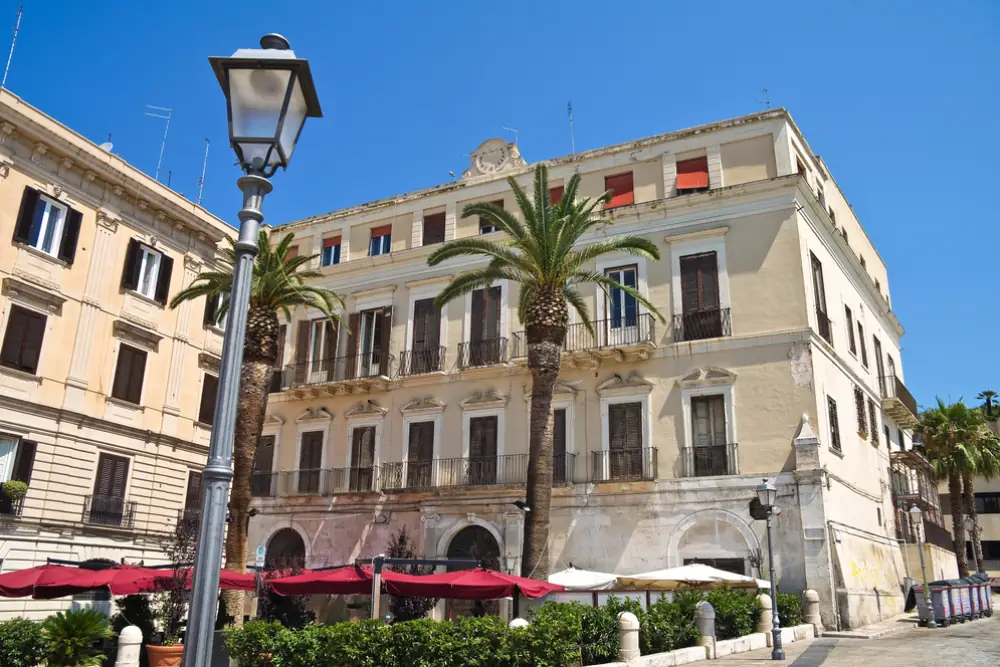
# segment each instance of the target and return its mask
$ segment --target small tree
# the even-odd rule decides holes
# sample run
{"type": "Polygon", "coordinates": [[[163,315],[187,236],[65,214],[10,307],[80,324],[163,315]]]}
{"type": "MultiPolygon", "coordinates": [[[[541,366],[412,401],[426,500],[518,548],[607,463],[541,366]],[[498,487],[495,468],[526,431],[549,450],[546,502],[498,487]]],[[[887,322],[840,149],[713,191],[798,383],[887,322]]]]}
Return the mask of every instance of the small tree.
{"type": "Polygon", "coordinates": [[[297,629],[304,627],[315,620],[315,615],[308,607],[308,596],[285,596],[276,594],[266,582],[270,579],[279,577],[296,575],[302,573],[304,563],[299,559],[284,559],[269,563],[269,568],[263,575],[264,582],[258,598],[257,619],[264,621],[276,621],[286,628],[297,629]]]}
{"type": "MultiPolygon", "coordinates": [[[[391,596],[389,604],[389,609],[395,621],[400,622],[424,618],[438,601],[432,598],[412,597],[401,597],[391,596]]],[[[389,558],[410,559],[418,559],[408,533],[404,525],[392,536],[386,553],[389,558]]],[[[394,571],[416,575],[428,574],[432,571],[430,567],[414,565],[407,566],[387,566],[394,571]]]]}
{"type": "Polygon", "coordinates": [[[173,645],[180,642],[181,629],[184,624],[189,598],[188,579],[193,576],[192,566],[195,556],[198,527],[198,521],[179,521],[175,531],[162,546],[173,566],[172,578],[156,596],[155,612],[163,633],[162,645],[173,645]]]}

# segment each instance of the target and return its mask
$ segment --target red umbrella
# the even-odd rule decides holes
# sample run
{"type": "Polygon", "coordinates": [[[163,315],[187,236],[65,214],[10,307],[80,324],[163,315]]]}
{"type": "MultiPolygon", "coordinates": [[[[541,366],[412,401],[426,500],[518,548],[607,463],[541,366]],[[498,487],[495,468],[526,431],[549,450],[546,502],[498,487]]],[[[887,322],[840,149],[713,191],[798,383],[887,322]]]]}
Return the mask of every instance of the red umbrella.
{"type": "Polygon", "coordinates": [[[38,577],[34,587],[34,598],[39,599],[50,599],[101,588],[108,587],[113,595],[125,595],[144,592],[144,583],[157,575],[162,571],[150,568],[123,565],[100,570],[96,570],[74,567],[56,567],[48,569],[38,577]]]}
{"type": "Polygon", "coordinates": [[[477,568],[473,569],[420,576],[396,574],[385,578],[385,588],[388,593],[396,596],[478,600],[495,599],[514,596],[515,591],[528,598],[540,598],[552,592],[565,590],[564,586],[477,568]]]}
{"type": "MultiPolygon", "coordinates": [[[[137,579],[133,593],[141,593],[161,591],[172,585],[175,574],[174,568],[146,568],[146,573],[137,579]]],[[[240,573],[222,568],[220,572],[220,588],[245,591],[254,591],[256,587],[256,580],[253,573],[240,573]]],[[[186,590],[191,588],[191,568],[182,568],[178,575],[183,578],[186,590]]]]}
{"type": "Polygon", "coordinates": [[[47,564],[26,569],[8,572],[0,575],[0,597],[27,597],[32,595],[34,587],[40,576],[50,570],[63,568],[60,566],[47,564]]]}
{"type": "Polygon", "coordinates": [[[362,594],[371,592],[372,582],[371,569],[357,566],[347,566],[340,568],[323,571],[308,571],[298,575],[271,579],[266,582],[275,592],[281,595],[342,594],[362,594]]]}

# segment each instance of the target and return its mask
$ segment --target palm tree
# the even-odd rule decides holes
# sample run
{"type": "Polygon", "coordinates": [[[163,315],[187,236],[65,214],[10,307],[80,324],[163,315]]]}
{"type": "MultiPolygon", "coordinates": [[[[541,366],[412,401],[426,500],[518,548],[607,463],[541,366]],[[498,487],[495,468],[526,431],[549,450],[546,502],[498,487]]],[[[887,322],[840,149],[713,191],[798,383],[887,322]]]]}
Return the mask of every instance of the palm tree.
{"type": "MultiPolygon", "coordinates": [[[[305,284],[307,280],[321,277],[320,272],[303,269],[315,256],[288,256],[293,237],[290,232],[273,248],[267,232],[261,231],[258,238],[258,253],[255,259],[250,293],[234,441],[232,487],[229,502],[231,527],[247,526],[251,501],[251,479],[256,449],[263,425],[272,375],[278,360],[279,311],[287,321],[291,321],[291,309],[302,306],[314,308],[332,320],[340,322],[343,300],[327,288],[305,284]]],[[[183,302],[202,297],[220,299],[219,318],[228,311],[227,297],[232,285],[232,271],[206,271],[199,274],[190,286],[176,294],[169,305],[173,309],[183,302]]],[[[247,547],[246,530],[230,528],[227,532],[225,546],[226,568],[241,572],[245,571],[247,547]]],[[[226,591],[224,598],[228,615],[239,622],[243,615],[243,597],[240,591],[226,591]]],[[[230,247],[223,251],[231,266],[235,264],[235,251],[230,247]]]]}
{"type": "Polygon", "coordinates": [[[576,199],[581,177],[577,173],[567,182],[559,202],[551,201],[545,165],[535,168],[533,198],[526,194],[512,177],[508,179],[517,201],[523,222],[512,213],[490,203],[476,203],[465,206],[461,217],[480,216],[508,236],[502,242],[475,237],[449,241],[427,259],[431,267],[458,256],[476,256],[489,259],[487,266],[463,272],[437,295],[438,306],[478,289],[490,287],[495,281],[506,280],[520,284],[518,311],[527,336],[528,367],[532,375],[532,384],[526,501],[530,509],[525,518],[522,575],[546,580],[548,573],[547,545],[549,528],[552,481],[552,421],[551,408],[553,388],[560,371],[561,353],[567,330],[570,305],[576,310],[589,333],[594,334],[587,304],[578,291],[579,285],[594,284],[606,292],[626,293],[662,319],[657,309],[635,290],[589,267],[595,259],[608,253],[619,252],[659,260],[659,249],[647,238],[629,235],[606,238],[576,249],[584,237],[611,222],[600,214],[612,195],[609,191],[595,199],[576,199]]]}
{"type": "Polygon", "coordinates": [[[989,481],[1000,476],[1000,439],[988,428],[986,416],[982,409],[969,410],[965,439],[966,444],[970,449],[974,469],[963,471],[963,503],[971,524],[971,539],[977,572],[985,571],[978,516],[975,500],[975,477],[982,477],[989,481]]]}
{"type": "Polygon", "coordinates": [[[998,396],[997,392],[990,390],[984,390],[978,394],[977,399],[984,401],[985,415],[988,421],[993,419],[993,410],[994,402],[998,396]]]}

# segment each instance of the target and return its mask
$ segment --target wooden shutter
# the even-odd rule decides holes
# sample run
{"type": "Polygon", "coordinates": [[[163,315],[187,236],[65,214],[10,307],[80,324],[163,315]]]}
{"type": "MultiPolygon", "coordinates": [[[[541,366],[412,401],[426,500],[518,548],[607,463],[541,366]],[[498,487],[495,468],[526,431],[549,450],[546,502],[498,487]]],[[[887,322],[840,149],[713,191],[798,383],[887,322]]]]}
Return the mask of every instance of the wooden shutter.
{"type": "Polygon", "coordinates": [[[680,258],[680,265],[682,288],[682,310],[686,312],[717,308],[719,304],[717,254],[713,251],[707,253],[685,256],[680,258]]]}
{"type": "Polygon", "coordinates": [[[878,380],[880,384],[884,383],[885,373],[881,343],[877,337],[873,335],[873,353],[875,357],[878,380]]]}
{"type": "Polygon", "coordinates": [[[486,312],[486,289],[480,289],[472,292],[471,300],[470,342],[476,342],[484,339],[486,312]]]}
{"type": "Polygon", "coordinates": [[[718,395],[695,397],[691,400],[693,437],[693,444],[697,447],[720,445],[726,444],[726,431],[724,398],[718,395]]]}
{"type": "Polygon", "coordinates": [[[561,200],[563,196],[564,192],[564,186],[554,186],[549,189],[549,196],[551,204],[554,205],[558,204],[561,200]]]}
{"type": "Polygon", "coordinates": [[[137,404],[141,403],[141,396],[147,352],[122,344],[120,345],[112,393],[113,397],[137,404]]]}
{"type": "Polygon", "coordinates": [[[170,283],[172,273],[173,259],[165,255],[161,254],[157,283],[155,290],[154,299],[161,304],[165,305],[167,301],[169,293],[170,283]]]}
{"type": "Polygon", "coordinates": [[[677,173],[676,188],[679,190],[700,189],[709,187],[709,177],[707,157],[701,157],[677,162],[677,173]]]}
{"type": "Polygon", "coordinates": [[[184,507],[187,509],[199,509],[201,506],[201,493],[203,477],[202,472],[190,471],[189,474],[184,507]]]}
{"type": "Polygon", "coordinates": [[[410,424],[408,455],[409,462],[428,462],[432,460],[433,456],[433,447],[434,425],[433,421],[415,422],[410,424]]]}
{"type": "Polygon", "coordinates": [[[634,204],[634,196],[633,175],[631,171],[626,173],[620,174],[605,177],[605,191],[611,191],[612,195],[610,201],[605,205],[605,209],[609,209],[634,204]]]}
{"type": "Polygon", "coordinates": [[[214,295],[210,296],[206,296],[203,317],[203,326],[212,326],[216,325],[218,307],[221,299],[221,295],[214,295]]]}
{"type": "Polygon", "coordinates": [[[39,192],[29,187],[25,187],[20,206],[13,236],[13,241],[27,244],[30,243],[31,229],[35,211],[39,196],[39,192]]]}
{"type": "Polygon", "coordinates": [[[202,389],[198,421],[205,424],[213,424],[216,405],[216,398],[218,387],[218,377],[205,373],[202,389]]]}
{"type": "Polygon", "coordinates": [[[26,483],[30,483],[36,451],[36,443],[32,441],[21,440],[18,446],[13,468],[12,479],[26,483]]]}
{"type": "Polygon", "coordinates": [[[97,476],[95,482],[94,495],[109,498],[124,498],[128,472],[129,460],[123,457],[103,453],[99,456],[97,476]]]}
{"type": "Polygon", "coordinates": [[[134,290],[138,289],[139,279],[139,274],[141,266],[141,247],[139,242],[135,239],[130,239],[127,248],[121,283],[121,287],[125,289],[134,290]]]}
{"type": "Polygon", "coordinates": [[[268,436],[261,436],[256,447],[253,466],[254,473],[269,473],[272,471],[275,436],[270,435],[268,436]]]}
{"type": "Polygon", "coordinates": [[[380,334],[378,344],[378,352],[379,374],[383,376],[389,376],[390,349],[391,334],[392,328],[392,306],[382,309],[381,319],[380,334]]]}
{"type": "Polygon", "coordinates": [[[609,406],[609,450],[615,450],[625,449],[626,445],[625,404],[615,404],[609,406]]]}
{"type": "Polygon", "coordinates": [[[374,444],[375,426],[354,428],[352,436],[352,447],[351,468],[369,468],[373,465],[374,459],[374,444]]]}
{"type": "Polygon", "coordinates": [[[826,314],[825,287],[823,278],[822,265],[818,259],[814,254],[810,253],[811,259],[812,274],[814,291],[814,296],[816,303],[816,308],[821,312],[826,314]]]}
{"type": "Polygon", "coordinates": [[[485,292],[486,301],[485,334],[486,339],[494,340],[500,337],[500,326],[501,286],[489,287],[485,292]]]}
{"type": "Polygon", "coordinates": [[[57,254],[58,258],[72,265],[75,258],[76,249],[82,220],[82,213],[74,209],[70,208],[67,212],[63,227],[63,234],[57,254]]]}
{"type": "Polygon", "coordinates": [[[387,225],[383,225],[371,228],[371,238],[379,237],[391,234],[392,227],[391,223],[387,225]]]}
{"type": "Polygon", "coordinates": [[[566,453],[566,409],[556,409],[553,413],[553,444],[552,451],[554,457],[564,457],[566,453]]]}
{"type": "Polygon", "coordinates": [[[303,432],[300,453],[299,466],[300,470],[317,470],[321,468],[322,462],[322,447],[323,433],[320,431],[303,432]]]}
{"type": "Polygon", "coordinates": [[[287,332],[287,326],[283,323],[279,328],[276,344],[277,346],[275,364],[273,368],[271,384],[269,391],[273,393],[281,391],[282,383],[282,369],[284,361],[284,351],[287,332]]]}
{"type": "Polygon", "coordinates": [[[425,216],[423,222],[423,234],[422,245],[429,245],[443,242],[445,237],[445,212],[425,216]]]}
{"type": "Polygon", "coordinates": [[[469,454],[470,458],[491,458],[497,456],[497,416],[479,417],[470,419],[470,443],[469,454]]]}
{"type": "Polygon", "coordinates": [[[36,373],[45,329],[46,317],[38,313],[16,306],[11,306],[9,319],[0,354],[0,360],[3,364],[32,374],[36,373]]]}
{"type": "Polygon", "coordinates": [[[416,300],[414,304],[414,324],[412,344],[412,350],[429,350],[436,349],[440,344],[439,339],[440,315],[433,298],[416,300]]]}
{"type": "Polygon", "coordinates": [[[641,403],[631,403],[625,405],[625,437],[626,447],[630,449],[640,449],[643,447],[642,436],[641,413],[641,403]]]}
{"type": "Polygon", "coordinates": [[[856,343],[852,313],[849,306],[845,306],[845,318],[848,336],[849,346],[850,352],[856,354],[857,350],[856,347],[856,343]]]}
{"type": "Polygon", "coordinates": [[[323,239],[322,246],[324,249],[340,245],[341,241],[341,236],[340,235],[336,236],[323,239]]]}
{"type": "Polygon", "coordinates": [[[295,351],[294,370],[294,381],[298,383],[303,383],[308,376],[308,365],[311,331],[312,322],[308,320],[300,320],[297,325],[297,334],[295,351]]]}
{"type": "Polygon", "coordinates": [[[869,363],[868,360],[867,348],[863,326],[860,320],[857,325],[858,333],[858,340],[861,351],[861,358],[862,364],[866,369],[869,363]]]}
{"type": "Polygon", "coordinates": [[[841,447],[838,416],[836,402],[832,397],[827,396],[828,402],[828,412],[831,434],[831,439],[830,446],[839,451],[841,447]]]}

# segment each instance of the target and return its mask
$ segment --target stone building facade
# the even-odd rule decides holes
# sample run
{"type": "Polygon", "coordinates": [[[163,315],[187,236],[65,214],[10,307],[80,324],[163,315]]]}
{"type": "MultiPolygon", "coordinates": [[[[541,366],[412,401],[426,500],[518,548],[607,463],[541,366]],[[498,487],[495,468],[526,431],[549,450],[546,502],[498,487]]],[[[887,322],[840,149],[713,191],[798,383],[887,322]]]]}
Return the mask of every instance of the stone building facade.
{"type": "MultiPolygon", "coordinates": [[[[827,627],[856,627],[902,611],[904,567],[896,538],[889,475],[889,448],[904,439],[916,416],[902,381],[901,326],[892,310],[886,268],[823,161],[811,150],[787,111],[778,109],[547,161],[554,198],[572,173],[582,175],[581,197],[614,192],[607,215],[615,223],[585,241],[620,233],[641,234],[658,245],[660,261],[623,256],[602,256],[593,268],[637,288],[667,317],[664,323],[625,295],[583,290],[595,320],[593,335],[577,320],[570,328],[555,405],[557,449],[549,559],[552,566],[630,573],[700,561],[756,575],[767,570],[764,524],[751,518],[749,504],[762,477],[776,481],[782,512],[775,525],[775,562],[782,591],[817,590],[827,627]]],[[[492,139],[474,151],[470,168],[455,182],[290,223],[276,230],[294,234],[299,253],[315,254],[321,282],[346,298],[350,334],[301,309],[286,323],[282,370],[276,377],[254,475],[257,515],[250,525],[250,546],[265,545],[274,557],[301,554],[310,567],[336,565],[383,552],[393,532],[405,526],[428,558],[474,554],[500,567],[518,569],[524,516],[513,503],[524,495],[530,390],[516,284],[501,283],[437,310],[429,300],[474,260],[454,260],[429,269],[426,258],[441,241],[497,232],[460,212],[470,202],[495,201],[516,212],[508,176],[528,187],[533,172],[514,144],[492,139]]]]}

